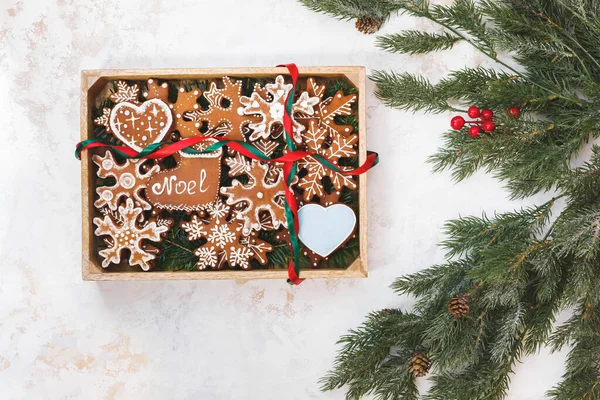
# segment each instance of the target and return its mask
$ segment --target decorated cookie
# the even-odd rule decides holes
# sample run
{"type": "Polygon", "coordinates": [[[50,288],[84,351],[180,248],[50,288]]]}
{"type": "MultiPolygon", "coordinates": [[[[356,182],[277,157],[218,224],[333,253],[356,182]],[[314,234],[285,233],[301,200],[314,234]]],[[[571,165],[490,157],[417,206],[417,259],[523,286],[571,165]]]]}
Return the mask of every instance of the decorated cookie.
{"type": "Polygon", "coordinates": [[[285,213],[283,204],[285,193],[285,189],[282,172],[278,173],[275,181],[270,182],[267,178],[270,169],[269,165],[264,164],[253,159],[248,167],[246,173],[250,179],[249,184],[242,184],[238,180],[234,180],[231,187],[221,187],[221,194],[227,198],[227,204],[231,205],[243,202],[246,207],[237,214],[237,218],[243,220],[243,231],[247,236],[253,230],[261,230],[260,216],[261,212],[265,212],[270,215],[274,229],[278,229],[281,224],[285,224],[285,213]]]}
{"type": "Polygon", "coordinates": [[[326,89],[325,85],[319,85],[314,78],[307,79],[306,90],[302,95],[306,93],[309,98],[316,97],[319,101],[312,114],[304,113],[300,111],[296,112],[295,119],[307,127],[309,121],[317,121],[319,126],[333,133],[348,135],[352,133],[353,129],[352,125],[338,125],[335,121],[335,116],[347,116],[352,114],[352,105],[357,101],[357,94],[344,95],[341,90],[335,93],[333,97],[323,99],[326,89]]]}
{"type": "Polygon", "coordinates": [[[307,204],[298,210],[299,225],[300,225],[298,237],[306,247],[323,257],[327,257],[347,240],[353,232],[356,225],[356,216],[353,210],[349,207],[343,204],[337,204],[327,207],[323,207],[317,204],[307,204]]]}
{"type": "MultiPolygon", "coordinates": [[[[274,125],[282,125],[285,108],[285,102],[289,93],[293,86],[292,84],[285,84],[283,76],[277,76],[274,83],[266,84],[265,87],[270,99],[266,98],[256,91],[249,98],[244,96],[239,99],[244,108],[244,114],[257,114],[262,117],[262,121],[248,125],[253,131],[248,138],[251,142],[260,139],[269,139],[274,125]]],[[[293,109],[293,113],[300,112],[310,115],[314,114],[314,106],[319,103],[319,98],[310,96],[307,94],[300,97],[294,104],[293,109]]],[[[301,139],[299,135],[304,129],[303,125],[293,119],[294,129],[294,140],[300,143],[301,139]]]]}
{"type": "Polygon", "coordinates": [[[148,179],[160,169],[158,165],[154,165],[146,171],[142,172],[144,160],[131,159],[126,161],[122,164],[118,164],[110,151],[106,151],[105,156],[93,155],[93,161],[98,167],[97,175],[101,178],[114,178],[117,182],[112,186],[100,186],[95,189],[99,197],[94,203],[94,206],[98,208],[108,207],[112,210],[117,210],[118,206],[123,199],[129,198],[133,200],[136,207],[140,207],[144,210],[150,210],[151,206],[146,200],[143,195],[146,185],[148,179]]]}
{"type": "Polygon", "coordinates": [[[104,107],[102,111],[103,113],[102,115],[94,119],[94,121],[95,125],[100,126],[104,126],[107,132],[111,134],[110,121],[111,108],[105,107],[104,107]]]}
{"type": "Polygon", "coordinates": [[[199,129],[201,126],[200,122],[192,121],[185,117],[186,113],[199,109],[200,107],[198,100],[202,95],[202,92],[198,89],[193,89],[188,91],[183,87],[179,87],[178,89],[176,102],[169,105],[173,112],[173,116],[175,123],[174,128],[179,132],[181,137],[186,138],[200,135],[199,129]]]}
{"type": "Polygon", "coordinates": [[[357,99],[357,95],[353,94],[345,96],[340,89],[333,97],[322,103],[320,105],[315,113],[316,117],[320,118],[321,124],[322,125],[335,132],[342,135],[349,135],[353,129],[351,125],[337,125],[334,120],[336,116],[349,116],[352,112],[352,105],[357,99]]]}
{"type": "Polygon", "coordinates": [[[148,99],[158,99],[168,104],[169,102],[169,84],[166,82],[159,84],[157,80],[153,79],[149,79],[147,82],[147,89],[142,94],[144,98],[148,99]]]}
{"type": "Polygon", "coordinates": [[[276,141],[261,139],[260,139],[252,143],[254,146],[265,155],[269,157],[271,157],[275,151],[279,146],[279,143],[276,141]]]}
{"type": "Polygon", "coordinates": [[[209,133],[216,136],[225,136],[229,139],[234,140],[245,141],[244,133],[247,129],[247,124],[256,123],[261,119],[253,115],[246,115],[244,112],[244,107],[240,100],[242,87],[241,79],[234,83],[229,77],[223,77],[222,80],[224,87],[219,89],[217,83],[212,82],[208,91],[204,92],[204,96],[209,104],[208,110],[198,110],[187,113],[186,116],[191,120],[200,123],[205,123],[209,133]]]}
{"type": "MultiPolygon", "coordinates": [[[[116,84],[117,90],[110,95],[109,98],[116,103],[128,102],[139,106],[139,89],[137,84],[130,86],[124,81],[118,81],[116,84]]],[[[104,107],[102,111],[102,115],[94,119],[95,125],[104,127],[108,133],[112,132],[110,124],[110,118],[112,109],[108,107],[104,107]]]]}
{"type": "Polygon", "coordinates": [[[130,86],[124,81],[117,81],[117,90],[108,97],[113,101],[118,104],[124,102],[126,102],[134,104],[139,105],[139,88],[137,84],[130,86]]]}
{"type": "Polygon", "coordinates": [[[161,141],[165,136],[169,130],[173,121],[171,112],[166,103],[158,99],[151,99],[143,103],[139,106],[130,102],[123,102],[119,103],[112,109],[110,117],[110,126],[111,130],[116,137],[135,150],[139,151],[151,144],[161,141]]]}
{"type": "Polygon", "coordinates": [[[250,269],[250,260],[255,259],[264,265],[268,260],[266,254],[274,249],[271,245],[253,236],[242,235],[242,223],[236,220],[228,219],[230,208],[218,200],[213,206],[194,214],[189,222],[182,222],[181,227],[188,235],[189,240],[194,241],[202,238],[206,239],[206,243],[196,249],[195,254],[198,258],[197,268],[201,270],[206,268],[221,269],[227,264],[230,268],[237,267],[244,269],[250,269]]]}
{"type": "MultiPolygon", "coordinates": [[[[308,150],[325,156],[335,164],[339,163],[340,159],[349,157],[353,157],[358,154],[355,146],[358,142],[358,135],[354,134],[346,136],[341,135],[334,132],[327,133],[328,131],[314,121],[310,121],[309,127],[303,134],[303,140],[308,150]],[[330,142],[329,146],[326,142],[330,142]]],[[[299,162],[299,168],[304,169],[307,173],[298,181],[298,188],[304,190],[303,197],[305,201],[310,201],[314,196],[323,197],[326,193],[323,186],[322,179],[326,176],[330,178],[335,190],[341,190],[344,186],[350,189],[356,189],[357,185],[352,176],[347,176],[332,170],[324,166],[312,158],[305,158],[299,162]]]]}
{"type": "Polygon", "coordinates": [[[228,176],[234,177],[249,173],[251,169],[251,163],[246,157],[239,153],[234,153],[233,157],[225,157],[225,164],[229,167],[228,176]]]}
{"type": "Polygon", "coordinates": [[[222,148],[213,153],[197,155],[193,157],[181,157],[175,168],[159,172],[150,177],[147,184],[146,195],[152,205],[159,208],[169,210],[182,210],[187,212],[200,209],[217,199],[219,190],[221,171],[221,162],[222,148]]]}
{"type": "Polygon", "coordinates": [[[125,206],[121,205],[118,209],[118,214],[115,219],[108,215],[103,218],[94,218],[93,222],[98,227],[95,231],[95,236],[109,236],[108,243],[110,243],[109,247],[98,252],[102,258],[103,256],[102,267],[106,268],[111,264],[119,264],[121,261],[121,254],[123,250],[128,250],[130,254],[129,260],[129,264],[139,266],[145,271],[149,270],[151,266],[150,262],[156,258],[156,254],[149,253],[143,249],[142,241],[146,240],[157,241],[161,241],[161,234],[166,232],[170,229],[167,224],[159,226],[155,221],[150,221],[140,222],[140,216],[143,208],[135,207],[132,199],[127,199],[125,206]]]}

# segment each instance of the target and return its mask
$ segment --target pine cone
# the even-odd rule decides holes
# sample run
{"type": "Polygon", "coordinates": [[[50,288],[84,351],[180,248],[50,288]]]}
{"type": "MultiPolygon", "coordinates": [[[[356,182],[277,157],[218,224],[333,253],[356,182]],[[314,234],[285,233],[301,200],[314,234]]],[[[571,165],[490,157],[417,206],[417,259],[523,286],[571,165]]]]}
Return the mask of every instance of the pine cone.
{"type": "Polygon", "coordinates": [[[430,360],[424,355],[416,352],[412,352],[408,363],[409,373],[414,377],[422,377],[426,375],[430,368],[431,364],[430,360]]]}
{"type": "Polygon", "coordinates": [[[468,294],[461,294],[454,297],[449,301],[448,306],[448,310],[453,317],[457,319],[461,318],[465,316],[469,313],[469,298],[468,294]]]}
{"type": "Polygon", "coordinates": [[[357,30],[365,34],[372,34],[378,31],[381,26],[383,21],[369,16],[362,16],[357,18],[355,26],[357,30]]]}

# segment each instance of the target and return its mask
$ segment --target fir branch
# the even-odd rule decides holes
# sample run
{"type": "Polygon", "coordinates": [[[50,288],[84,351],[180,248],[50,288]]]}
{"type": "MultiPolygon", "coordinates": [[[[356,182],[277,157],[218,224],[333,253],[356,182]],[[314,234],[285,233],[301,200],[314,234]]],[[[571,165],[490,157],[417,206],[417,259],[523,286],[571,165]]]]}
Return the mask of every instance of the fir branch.
{"type": "Polygon", "coordinates": [[[396,74],[383,71],[375,71],[370,77],[377,85],[375,95],[384,102],[387,106],[403,110],[411,109],[415,111],[422,110],[435,113],[439,113],[449,111],[461,111],[450,106],[444,93],[437,90],[427,79],[407,73],[396,74]]]}
{"type": "Polygon", "coordinates": [[[320,380],[323,390],[331,390],[349,384],[347,399],[357,399],[366,394],[375,393],[381,398],[388,399],[396,398],[417,399],[417,393],[412,378],[407,374],[406,364],[409,352],[415,349],[418,342],[419,330],[417,315],[406,314],[398,310],[392,310],[386,309],[369,315],[363,325],[357,329],[342,337],[338,342],[342,347],[340,354],[336,359],[333,370],[320,380]],[[398,329],[404,329],[406,333],[402,342],[398,343],[396,333],[398,329]],[[397,346],[396,356],[391,354],[391,346],[397,346]],[[395,376],[391,382],[390,372],[394,372],[395,376]],[[404,368],[400,370],[396,367],[403,364],[404,368]]]}
{"type": "Polygon", "coordinates": [[[463,39],[453,36],[447,33],[435,34],[412,30],[408,30],[398,34],[385,35],[377,37],[377,46],[383,50],[390,52],[413,54],[422,54],[435,51],[450,49],[458,42],[463,39]]]}
{"type": "Polygon", "coordinates": [[[302,4],[316,12],[328,14],[342,20],[349,20],[361,17],[371,17],[383,21],[387,20],[391,14],[399,10],[401,6],[401,2],[393,0],[346,0],[342,1],[338,0],[299,0],[302,4]]]}
{"type": "MultiPolygon", "coordinates": [[[[373,312],[363,326],[346,337],[325,390],[347,384],[349,399],[381,391],[388,398],[415,398],[416,393],[407,393],[380,370],[388,362],[401,379],[407,351],[425,352],[436,368],[426,399],[501,399],[506,396],[512,368],[521,358],[550,343],[556,350],[567,344],[572,346],[563,380],[547,394],[556,400],[600,398],[600,255],[600,149],[594,146],[584,167],[574,168],[570,165],[585,143],[600,136],[600,5],[591,0],[523,0],[483,1],[459,0],[450,5],[430,5],[424,0],[398,1],[401,12],[435,22],[443,28],[441,35],[411,30],[378,38],[378,45],[388,51],[414,54],[451,48],[456,41],[465,41],[499,65],[503,69],[466,68],[453,72],[436,84],[421,76],[376,70],[370,78],[376,83],[376,94],[384,104],[398,109],[441,113],[474,104],[495,110],[496,132],[473,140],[463,130],[444,133],[445,145],[430,159],[436,171],[449,169],[456,180],[465,179],[481,168],[503,181],[513,199],[551,190],[557,193],[541,206],[487,216],[458,218],[445,226],[446,239],[441,246],[447,251],[445,263],[397,279],[392,286],[397,293],[416,296],[413,314],[399,313],[398,321],[373,312]],[[449,311],[450,303],[458,295],[468,298],[467,315],[449,311]],[[553,328],[557,313],[574,306],[574,316],[558,328],[553,328]],[[561,197],[567,204],[554,221],[550,218],[553,205],[561,197]],[[503,111],[516,104],[524,114],[520,119],[509,118],[503,111]],[[497,49],[511,51],[518,68],[498,57],[497,49]],[[396,347],[401,358],[393,359],[396,347]]],[[[415,383],[408,379],[404,387],[415,383]]]]}

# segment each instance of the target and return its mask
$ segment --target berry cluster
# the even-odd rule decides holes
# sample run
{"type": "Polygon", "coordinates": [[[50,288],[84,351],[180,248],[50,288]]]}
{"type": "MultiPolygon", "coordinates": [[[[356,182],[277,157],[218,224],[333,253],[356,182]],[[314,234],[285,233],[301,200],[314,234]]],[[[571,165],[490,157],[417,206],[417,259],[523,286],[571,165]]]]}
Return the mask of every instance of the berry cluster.
{"type": "Polygon", "coordinates": [[[468,116],[474,120],[467,121],[461,116],[456,116],[451,119],[451,127],[456,130],[459,130],[463,128],[466,123],[471,125],[468,132],[471,137],[476,138],[480,136],[482,130],[489,133],[494,131],[496,128],[493,118],[494,114],[490,109],[485,109],[481,110],[476,106],[470,106],[467,112],[468,116]]]}
{"type": "MultiPolygon", "coordinates": [[[[482,130],[487,133],[493,132],[496,128],[496,126],[493,120],[494,114],[490,109],[486,109],[480,110],[477,106],[470,106],[467,111],[468,116],[474,120],[467,121],[461,116],[456,116],[451,119],[451,127],[456,130],[462,129],[467,124],[471,125],[468,131],[469,135],[474,138],[478,138],[480,135],[482,130]]],[[[514,118],[518,118],[520,115],[520,110],[516,107],[512,107],[507,110],[507,114],[514,118]]]]}

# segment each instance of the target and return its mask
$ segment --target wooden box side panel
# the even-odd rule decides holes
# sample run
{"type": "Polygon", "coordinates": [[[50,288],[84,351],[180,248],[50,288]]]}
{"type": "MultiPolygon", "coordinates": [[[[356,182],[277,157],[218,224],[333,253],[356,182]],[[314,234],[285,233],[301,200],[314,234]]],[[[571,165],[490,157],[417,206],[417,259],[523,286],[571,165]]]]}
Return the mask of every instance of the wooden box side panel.
{"type": "MultiPolygon", "coordinates": [[[[92,192],[94,179],[91,156],[89,152],[83,152],[81,156],[82,188],[82,276],[84,280],[97,281],[128,280],[206,280],[221,279],[226,280],[281,279],[287,278],[287,270],[283,268],[270,270],[251,270],[247,271],[231,270],[192,272],[184,271],[173,272],[165,271],[133,272],[108,272],[97,265],[94,253],[94,240],[92,218],[94,196],[92,192]]],[[[272,77],[279,74],[288,75],[286,67],[272,68],[230,68],[208,69],[154,69],[132,70],[94,70],[82,71],[81,80],[81,141],[93,137],[93,127],[90,118],[95,98],[108,81],[119,80],[141,80],[153,77],[176,80],[220,78],[224,76],[241,77],[272,77]]],[[[367,254],[367,174],[362,174],[359,178],[359,256],[347,269],[311,269],[302,271],[302,278],[355,278],[366,277],[368,273],[367,254]]],[[[364,67],[358,66],[346,67],[299,67],[300,76],[346,77],[358,90],[359,147],[359,160],[361,164],[366,160],[366,72],[364,67]]]]}

